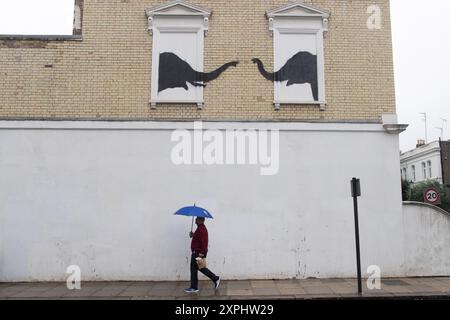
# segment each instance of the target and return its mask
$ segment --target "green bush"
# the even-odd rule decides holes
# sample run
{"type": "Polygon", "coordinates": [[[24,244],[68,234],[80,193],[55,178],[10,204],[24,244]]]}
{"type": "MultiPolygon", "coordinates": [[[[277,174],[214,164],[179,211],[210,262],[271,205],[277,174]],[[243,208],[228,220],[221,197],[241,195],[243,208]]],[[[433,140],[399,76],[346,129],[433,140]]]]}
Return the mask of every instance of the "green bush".
{"type": "Polygon", "coordinates": [[[433,187],[440,191],[442,204],[438,206],[450,213],[450,200],[446,194],[446,190],[440,182],[436,180],[428,180],[426,181],[420,182],[411,186],[409,193],[408,201],[424,202],[424,193],[427,188],[433,187]]]}
{"type": "Polygon", "coordinates": [[[402,179],[402,200],[404,201],[408,201],[412,183],[407,181],[407,180],[402,179]]]}

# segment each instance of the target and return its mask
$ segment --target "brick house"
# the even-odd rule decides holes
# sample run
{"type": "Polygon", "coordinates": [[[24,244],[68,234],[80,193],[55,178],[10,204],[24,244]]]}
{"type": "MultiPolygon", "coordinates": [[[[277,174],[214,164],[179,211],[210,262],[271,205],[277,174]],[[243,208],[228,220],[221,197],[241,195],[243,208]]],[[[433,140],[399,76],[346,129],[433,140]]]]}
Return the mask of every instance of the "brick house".
{"type": "Polygon", "coordinates": [[[447,195],[450,193],[450,163],[449,161],[450,141],[434,141],[426,144],[425,141],[419,140],[416,149],[405,152],[400,155],[401,173],[403,181],[404,180],[415,183],[430,180],[435,180],[444,185],[447,195]]]}
{"type": "Polygon", "coordinates": [[[86,280],[172,280],[188,278],[189,238],[190,220],[171,215],[177,208],[194,202],[211,210],[216,219],[207,223],[210,231],[210,266],[226,278],[348,277],[354,275],[354,249],[352,205],[349,181],[355,176],[362,179],[361,222],[363,269],[377,263],[385,275],[404,276],[403,245],[393,240],[402,229],[398,134],[406,128],[396,120],[389,0],[355,1],[318,0],[293,3],[283,0],[257,1],[192,1],[136,0],[90,1],[76,0],[73,36],[0,36],[0,136],[1,208],[3,258],[0,280],[64,280],[67,265],[79,265],[86,280]],[[243,131],[251,136],[261,130],[279,133],[279,153],[277,171],[262,176],[256,162],[226,165],[221,160],[205,166],[205,162],[173,163],[174,129],[192,134],[201,124],[201,132],[243,131]]]}

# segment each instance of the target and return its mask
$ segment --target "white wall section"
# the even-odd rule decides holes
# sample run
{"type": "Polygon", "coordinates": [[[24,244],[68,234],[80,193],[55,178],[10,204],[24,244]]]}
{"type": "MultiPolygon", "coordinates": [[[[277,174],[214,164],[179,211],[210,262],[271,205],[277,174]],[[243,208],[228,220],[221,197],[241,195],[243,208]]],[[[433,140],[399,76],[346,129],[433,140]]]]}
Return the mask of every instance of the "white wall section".
{"type": "MultiPolygon", "coordinates": [[[[247,165],[236,166],[174,165],[171,161],[171,151],[175,144],[171,141],[172,127],[194,128],[192,123],[147,123],[21,122],[3,121],[0,125],[0,281],[53,281],[66,279],[66,268],[70,265],[80,265],[83,280],[185,280],[189,278],[190,219],[172,215],[178,208],[195,203],[210,210],[216,219],[207,222],[210,234],[209,264],[212,270],[227,279],[243,279],[329,277],[353,277],[356,273],[353,210],[350,192],[351,177],[361,178],[363,195],[360,199],[360,225],[363,272],[371,265],[379,265],[383,276],[421,275],[423,259],[411,259],[412,248],[403,238],[421,241],[419,234],[429,232],[430,225],[422,225],[402,216],[398,136],[386,133],[380,124],[274,124],[280,128],[280,153],[279,174],[272,176],[260,176],[259,166],[247,165]]],[[[448,237],[436,242],[435,263],[442,265],[426,272],[448,272],[448,257],[443,253],[448,245],[448,237]]],[[[254,129],[265,124],[249,123],[204,123],[204,127],[254,129]]]]}
{"type": "Polygon", "coordinates": [[[406,202],[403,209],[405,251],[406,273],[407,276],[446,276],[450,275],[450,213],[443,210],[438,207],[422,203],[406,202]]]}

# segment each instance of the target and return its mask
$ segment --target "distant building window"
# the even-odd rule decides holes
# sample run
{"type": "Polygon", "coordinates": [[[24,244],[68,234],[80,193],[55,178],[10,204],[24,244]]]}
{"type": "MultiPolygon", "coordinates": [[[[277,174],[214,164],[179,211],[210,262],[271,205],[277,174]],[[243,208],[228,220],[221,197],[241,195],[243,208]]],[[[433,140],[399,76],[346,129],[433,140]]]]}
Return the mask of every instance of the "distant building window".
{"type": "Polygon", "coordinates": [[[402,171],[402,176],[403,180],[407,180],[407,173],[406,168],[403,168],[402,171]]]}
{"type": "Polygon", "coordinates": [[[432,162],[430,161],[427,162],[428,166],[428,171],[429,179],[432,179],[432,162]]]}
{"type": "Polygon", "coordinates": [[[427,180],[425,179],[427,179],[427,175],[426,164],[425,162],[422,162],[422,165],[423,179],[427,180]]]}
{"type": "Polygon", "coordinates": [[[414,165],[411,167],[412,179],[412,181],[415,182],[416,180],[416,169],[414,165]]]}

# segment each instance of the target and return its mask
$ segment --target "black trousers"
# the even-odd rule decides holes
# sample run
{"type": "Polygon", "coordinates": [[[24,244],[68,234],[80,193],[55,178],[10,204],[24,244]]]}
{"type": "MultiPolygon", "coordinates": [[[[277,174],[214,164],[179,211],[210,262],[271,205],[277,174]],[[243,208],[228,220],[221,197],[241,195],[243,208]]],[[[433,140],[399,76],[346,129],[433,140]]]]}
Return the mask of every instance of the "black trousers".
{"type": "MultiPolygon", "coordinates": [[[[193,252],[191,256],[191,263],[190,267],[191,275],[191,288],[196,289],[198,289],[198,271],[199,269],[197,264],[196,259],[199,255],[197,253],[193,252]]],[[[200,271],[212,281],[215,282],[220,278],[217,276],[207,268],[200,269],[200,271]]]]}

